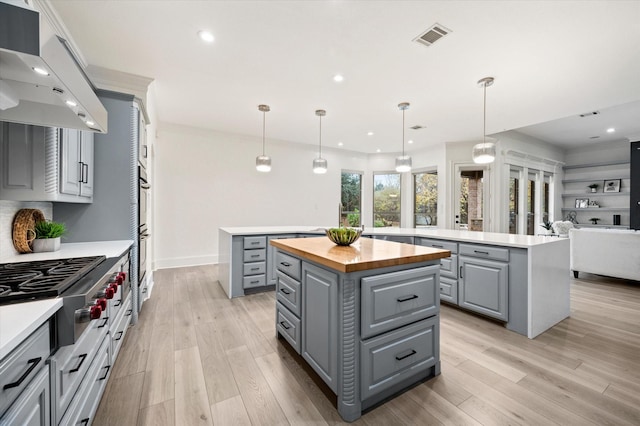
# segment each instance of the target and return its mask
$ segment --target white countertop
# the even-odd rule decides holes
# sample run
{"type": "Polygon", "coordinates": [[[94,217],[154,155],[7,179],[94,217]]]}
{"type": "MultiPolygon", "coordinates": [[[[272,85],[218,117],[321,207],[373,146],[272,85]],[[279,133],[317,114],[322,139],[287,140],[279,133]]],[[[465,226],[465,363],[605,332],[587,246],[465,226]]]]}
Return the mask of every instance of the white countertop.
{"type": "MultiPolygon", "coordinates": [[[[363,236],[380,235],[389,235],[431,238],[464,242],[487,244],[520,248],[526,248],[538,245],[552,243],[558,243],[567,239],[549,236],[533,236],[486,232],[454,230],[431,228],[395,228],[386,227],[382,228],[365,228],[363,236]]],[[[323,230],[318,231],[319,226],[269,226],[255,227],[224,227],[219,229],[231,235],[283,234],[292,233],[316,233],[320,235],[324,234],[323,230]]]]}
{"type": "Polygon", "coordinates": [[[109,258],[118,257],[131,247],[133,240],[118,240],[116,241],[82,242],[78,243],[62,243],[60,250],[53,252],[14,254],[0,258],[0,263],[11,263],[58,259],[77,257],[98,256],[103,255],[109,258]]]}
{"type": "Polygon", "coordinates": [[[53,299],[46,299],[30,302],[12,304],[8,305],[0,306],[0,361],[23,341],[58,310],[62,307],[62,299],[55,298],[53,299]]]}

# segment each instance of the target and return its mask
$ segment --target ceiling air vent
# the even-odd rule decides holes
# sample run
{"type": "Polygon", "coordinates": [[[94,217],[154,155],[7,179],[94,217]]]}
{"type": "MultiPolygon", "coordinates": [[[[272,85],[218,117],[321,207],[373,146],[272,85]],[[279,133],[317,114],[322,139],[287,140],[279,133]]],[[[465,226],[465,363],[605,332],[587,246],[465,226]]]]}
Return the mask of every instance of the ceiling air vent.
{"type": "Polygon", "coordinates": [[[414,130],[418,130],[426,128],[426,126],[420,125],[413,125],[415,126],[411,126],[410,129],[414,130]]]}
{"type": "Polygon", "coordinates": [[[600,114],[600,112],[598,111],[592,111],[594,112],[589,112],[578,115],[583,118],[591,116],[600,114]]]}
{"type": "Polygon", "coordinates": [[[436,23],[421,34],[412,41],[417,42],[426,46],[430,46],[437,41],[451,32],[452,31],[441,25],[436,23]]]}

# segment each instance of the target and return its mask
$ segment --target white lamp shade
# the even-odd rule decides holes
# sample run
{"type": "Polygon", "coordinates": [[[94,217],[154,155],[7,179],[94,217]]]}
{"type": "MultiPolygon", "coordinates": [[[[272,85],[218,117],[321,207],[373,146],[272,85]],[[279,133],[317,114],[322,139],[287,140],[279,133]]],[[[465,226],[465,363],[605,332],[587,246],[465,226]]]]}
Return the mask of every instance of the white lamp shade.
{"type": "Polygon", "coordinates": [[[496,147],[494,143],[490,142],[486,142],[477,144],[473,147],[473,151],[472,155],[474,163],[479,164],[486,164],[491,163],[495,160],[496,154],[496,147]]]}
{"type": "Polygon", "coordinates": [[[268,156],[261,155],[257,157],[256,158],[256,170],[262,172],[269,172],[271,169],[271,158],[268,156]]]}
{"type": "Polygon", "coordinates": [[[407,172],[411,171],[412,167],[412,160],[410,156],[404,155],[406,156],[400,156],[396,157],[395,166],[395,170],[398,172],[407,172]]]}
{"type": "Polygon", "coordinates": [[[313,172],[317,174],[323,174],[327,172],[327,169],[328,165],[327,160],[321,157],[319,157],[313,160],[313,172]]]}

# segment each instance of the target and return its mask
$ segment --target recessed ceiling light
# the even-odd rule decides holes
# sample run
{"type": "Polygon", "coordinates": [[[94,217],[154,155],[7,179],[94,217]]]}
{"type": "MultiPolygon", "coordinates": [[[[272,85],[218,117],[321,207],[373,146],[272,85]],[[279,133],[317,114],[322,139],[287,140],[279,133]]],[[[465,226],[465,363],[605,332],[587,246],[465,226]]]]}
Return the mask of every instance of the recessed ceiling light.
{"type": "Polygon", "coordinates": [[[334,74],[333,80],[336,82],[341,82],[345,79],[344,78],[341,74],[336,74],[335,76],[334,74]]]}
{"type": "Polygon", "coordinates": [[[204,41],[208,43],[212,43],[215,39],[212,33],[208,31],[204,30],[202,30],[198,32],[198,36],[204,41]]]}
{"type": "Polygon", "coordinates": [[[615,128],[609,128],[605,131],[607,131],[607,133],[613,133],[615,132],[615,128]]]}
{"type": "Polygon", "coordinates": [[[86,120],[86,124],[89,126],[93,126],[95,123],[92,121],[88,120],[87,122],[86,120]]]}
{"type": "Polygon", "coordinates": [[[342,142],[338,142],[338,146],[343,146],[343,143],[342,142]]]}
{"type": "Polygon", "coordinates": [[[77,103],[73,101],[69,100],[68,100],[64,102],[66,103],[66,104],[71,107],[76,107],[77,105],[77,103]]]}
{"type": "Polygon", "coordinates": [[[408,140],[407,143],[409,144],[413,144],[413,140],[408,140]]]}
{"type": "Polygon", "coordinates": [[[377,149],[376,152],[379,153],[381,152],[381,149],[377,149]]]}
{"type": "Polygon", "coordinates": [[[366,134],[369,136],[375,135],[374,134],[374,132],[371,132],[371,131],[366,134]]]}
{"type": "Polygon", "coordinates": [[[33,71],[41,75],[48,76],[49,76],[49,72],[42,68],[36,67],[32,67],[33,71]]]}

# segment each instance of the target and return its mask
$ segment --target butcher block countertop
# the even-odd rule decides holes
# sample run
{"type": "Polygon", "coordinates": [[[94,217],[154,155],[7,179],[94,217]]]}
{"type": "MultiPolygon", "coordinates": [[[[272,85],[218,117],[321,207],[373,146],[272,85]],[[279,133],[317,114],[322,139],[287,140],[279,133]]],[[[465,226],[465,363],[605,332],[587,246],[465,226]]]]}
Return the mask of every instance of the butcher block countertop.
{"type": "Polygon", "coordinates": [[[338,246],[325,237],[313,238],[277,239],[271,241],[271,245],[282,250],[338,271],[348,273],[385,267],[402,265],[439,259],[449,257],[451,252],[446,250],[367,238],[361,238],[350,246],[338,246]]]}

